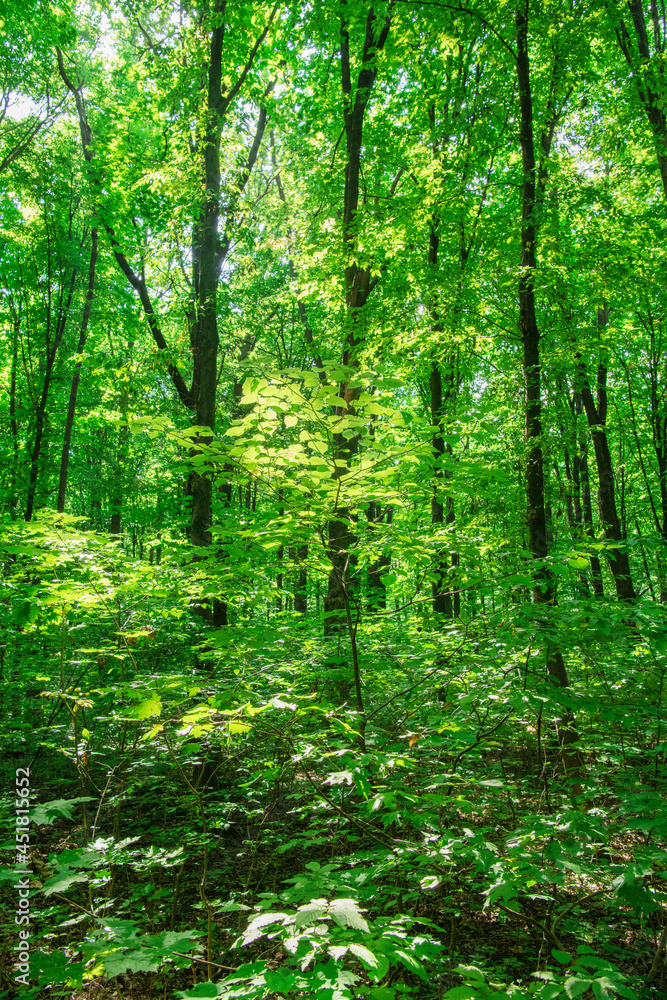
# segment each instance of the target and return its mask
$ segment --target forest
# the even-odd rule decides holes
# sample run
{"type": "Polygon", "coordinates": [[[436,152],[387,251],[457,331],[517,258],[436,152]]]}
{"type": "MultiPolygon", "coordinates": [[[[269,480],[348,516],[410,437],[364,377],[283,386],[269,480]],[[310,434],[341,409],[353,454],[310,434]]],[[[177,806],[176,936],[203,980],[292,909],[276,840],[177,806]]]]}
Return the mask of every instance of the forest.
{"type": "Polygon", "coordinates": [[[0,0],[0,823],[2,827],[0,999],[163,1000],[656,1000],[667,995],[667,334],[667,16],[660,0],[0,0]]]}

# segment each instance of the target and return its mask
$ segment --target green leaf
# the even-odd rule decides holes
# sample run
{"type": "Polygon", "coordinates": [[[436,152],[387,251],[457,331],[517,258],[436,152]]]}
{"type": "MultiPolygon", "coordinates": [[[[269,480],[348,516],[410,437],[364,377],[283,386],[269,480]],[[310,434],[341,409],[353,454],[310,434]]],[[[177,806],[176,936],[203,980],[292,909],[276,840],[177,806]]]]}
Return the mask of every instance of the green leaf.
{"type": "Polygon", "coordinates": [[[77,803],[94,801],[93,797],[78,797],[73,799],[67,800],[59,799],[36,805],[30,810],[30,821],[36,825],[52,825],[56,818],[63,817],[70,820],[73,819],[72,809],[77,803]]]}
{"type": "Polygon", "coordinates": [[[37,976],[40,985],[49,987],[69,984],[76,988],[80,988],[82,983],[84,963],[75,963],[62,951],[57,951],[47,954],[40,950],[30,954],[31,976],[37,976]]]}
{"type": "Polygon", "coordinates": [[[380,958],[363,945],[356,943],[351,943],[347,946],[349,951],[362,961],[362,962],[370,971],[374,971],[378,969],[380,965],[380,958]]]}
{"type": "Polygon", "coordinates": [[[267,989],[280,993],[290,993],[292,990],[296,981],[296,977],[294,973],[285,968],[280,968],[274,971],[268,970],[264,975],[264,979],[267,989]]]}
{"type": "Polygon", "coordinates": [[[65,892],[70,886],[76,883],[84,883],[88,882],[88,876],[81,874],[77,874],[66,870],[53,876],[46,881],[43,886],[43,891],[45,896],[49,896],[56,892],[61,893],[65,892]]]}
{"type": "Polygon", "coordinates": [[[176,996],[182,1000],[203,1000],[203,998],[214,998],[220,996],[225,992],[225,988],[223,984],[218,985],[212,982],[205,982],[198,984],[191,989],[183,991],[176,991],[176,996]]]}
{"type": "Polygon", "coordinates": [[[160,717],[162,710],[162,703],[159,696],[155,695],[145,700],[138,705],[132,708],[129,713],[129,717],[142,721],[154,715],[160,717]]]}
{"type": "Polygon", "coordinates": [[[554,948],[551,953],[556,960],[562,964],[568,964],[572,962],[572,958],[571,954],[554,948]]]}
{"type": "Polygon", "coordinates": [[[565,980],[564,987],[568,997],[572,1000],[582,995],[591,987],[594,980],[588,977],[571,976],[565,980]]]}
{"type": "Polygon", "coordinates": [[[249,732],[252,728],[252,726],[244,723],[238,722],[229,722],[228,726],[230,734],[243,734],[249,732]]]}
{"type": "Polygon", "coordinates": [[[295,919],[295,925],[296,929],[316,923],[321,916],[327,911],[327,902],[323,899],[317,899],[298,908],[295,919]]]}
{"type": "Polygon", "coordinates": [[[369,933],[369,925],[361,913],[358,904],[354,899],[336,899],[329,904],[329,911],[332,918],[341,926],[347,926],[362,931],[367,934],[369,933]]]}

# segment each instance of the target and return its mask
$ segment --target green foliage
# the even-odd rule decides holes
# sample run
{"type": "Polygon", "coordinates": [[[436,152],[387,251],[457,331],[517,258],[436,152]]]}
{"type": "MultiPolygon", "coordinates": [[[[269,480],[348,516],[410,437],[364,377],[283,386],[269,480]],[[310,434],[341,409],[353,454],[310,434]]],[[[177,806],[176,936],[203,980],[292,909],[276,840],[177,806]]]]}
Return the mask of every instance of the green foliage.
{"type": "Polygon", "coordinates": [[[30,903],[30,985],[19,984],[26,1000],[67,993],[78,1000],[100,989],[130,996],[456,1000],[645,1000],[664,991],[667,848],[665,793],[667,410],[663,340],[665,304],[664,18],[656,6],[527,4],[536,199],[526,219],[526,90],[516,89],[516,12],[502,5],[311,3],[267,4],[13,3],[0,4],[0,638],[3,997],[15,992],[16,891],[30,903]],[[536,559],[526,481],[538,470],[544,492],[545,556],[536,559]],[[534,290],[539,362],[529,361],[517,325],[529,278],[534,290]],[[539,371],[540,429],[526,448],[526,387],[539,371]],[[627,553],[635,598],[618,601],[618,557],[627,553]],[[30,845],[16,839],[16,811],[29,801],[30,845]],[[55,507],[67,458],[64,512],[55,507]],[[613,493],[617,531],[602,501],[613,493]],[[569,683],[554,684],[559,654],[569,683]],[[14,797],[17,768],[31,780],[14,797]]]}

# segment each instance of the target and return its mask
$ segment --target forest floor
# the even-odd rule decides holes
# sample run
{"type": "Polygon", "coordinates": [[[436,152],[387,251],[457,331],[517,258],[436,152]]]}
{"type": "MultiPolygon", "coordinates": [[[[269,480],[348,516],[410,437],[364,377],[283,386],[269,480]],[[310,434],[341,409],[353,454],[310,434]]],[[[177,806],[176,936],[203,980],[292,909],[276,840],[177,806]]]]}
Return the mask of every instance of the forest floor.
{"type": "MultiPolygon", "coordinates": [[[[664,945],[667,934],[667,824],[664,750],[646,702],[647,672],[639,669],[619,697],[605,674],[606,685],[577,689],[580,771],[568,774],[553,722],[566,696],[524,669],[506,669],[507,651],[483,659],[484,642],[460,655],[454,633],[442,640],[449,658],[441,669],[431,648],[416,665],[395,651],[366,668],[368,704],[376,706],[361,741],[358,716],[340,696],[346,682],[312,640],[305,667],[294,662],[297,638],[276,649],[275,633],[268,651],[246,637],[252,676],[239,678],[237,645],[231,662],[221,653],[208,673],[184,667],[188,650],[177,646],[161,660],[148,644],[124,658],[107,653],[88,683],[68,694],[77,711],[65,714],[61,695],[38,698],[49,647],[39,645],[31,676],[10,665],[5,678],[22,682],[6,706],[13,718],[0,768],[7,789],[17,768],[30,767],[30,790],[36,801],[30,833],[31,988],[19,991],[25,1000],[55,996],[170,998],[384,1000],[504,1000],[508,998],[638,1000],[666,995],[664,945]],[[27,702],[34,707],[17,725],[16,714],[27,702]]],[[[13,798],[3,798],[4,924],[0,997],[15,995],[13,798]]]]}

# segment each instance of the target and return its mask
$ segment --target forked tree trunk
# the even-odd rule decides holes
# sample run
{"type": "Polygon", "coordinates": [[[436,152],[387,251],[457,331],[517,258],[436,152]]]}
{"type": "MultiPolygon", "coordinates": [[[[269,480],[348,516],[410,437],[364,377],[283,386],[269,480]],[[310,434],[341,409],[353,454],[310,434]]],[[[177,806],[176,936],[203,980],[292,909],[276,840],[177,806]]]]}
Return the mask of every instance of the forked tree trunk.
{"type": "MultiPolygon", "coordinates": [[[[622,17],[616,30],[616,36],[630,70],[641,103],[652,131],[657,160],[664,193],[667,198],[667,118],[665,113],[667,92],[664,75],[664,50],[665,42],[656,0],[651,3],[652,34],[655,50],[652,55],[642,0],[628,0],[627,7],[631,15],[636,45],[636,54],[628,31],[622,17]]],[[[664,20],[664,5],[661,13],[664,20]]]]}
{"type": "MultiPolygon", "coordinates": [[[[613,546],[608,553],[609,566],[613,576],[618,599],[626,601],[635,600],[636,594],[632,581],[625,539],[616,505],[614,469],[606,429],[607,407],[607,367],[600,363],[597,375],[597,400],[594,399],[583,365],[579,369],[579,388],[594,447],[598,476],[598,510],[606,541],[613,546]]],[[[598,326],[605,326],[607,311],[603,309],[598,312],[598,326]]]]}

